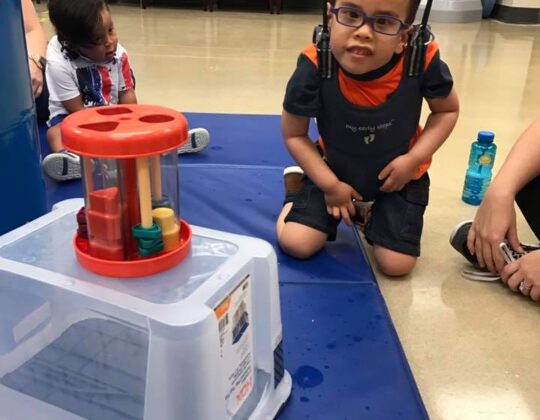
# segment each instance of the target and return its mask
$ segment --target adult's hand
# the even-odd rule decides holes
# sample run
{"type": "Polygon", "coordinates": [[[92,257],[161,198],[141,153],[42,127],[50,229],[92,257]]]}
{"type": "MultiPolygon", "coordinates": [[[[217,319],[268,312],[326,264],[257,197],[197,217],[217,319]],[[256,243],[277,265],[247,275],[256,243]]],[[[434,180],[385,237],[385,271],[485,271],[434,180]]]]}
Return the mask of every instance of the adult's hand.
{"type": "Polygon", "coordinates": [[[501,273],[502,281],[507,284],[510,289],[516,292],[518,291],[525,295],[529,295],[532,300],[536,301],[540,301],[540,251],[534,251],[505,266],[501,273]]]}
{"type": "Polygon", "coordinates": [[[490,188],[486,194],[477,212],[469,232],[467,240],[467,245],[470,252],[475,255],[481,267],[486,267],[492,272],[501,272],[505,265],[505,262],[499,249],[499,244],[506,239],[511,247],[518,252],[522,250],[517,236],[516,219],[516,215],[514,207],[514,196],[505,192],[500,193],[496,188],[490,188]]]}
{"type": "Polygon", "coordinates": [[[35,97],[38,97],[41,93],[43,86],[43,73],[39,63],[39,57],[45,55],[46,43],[46,37],[43,29],[40,23],[35,9],[31,0],[21,0],[22,9],[25,33],[27,48],[27,52],[33,92],[35,97]]]}

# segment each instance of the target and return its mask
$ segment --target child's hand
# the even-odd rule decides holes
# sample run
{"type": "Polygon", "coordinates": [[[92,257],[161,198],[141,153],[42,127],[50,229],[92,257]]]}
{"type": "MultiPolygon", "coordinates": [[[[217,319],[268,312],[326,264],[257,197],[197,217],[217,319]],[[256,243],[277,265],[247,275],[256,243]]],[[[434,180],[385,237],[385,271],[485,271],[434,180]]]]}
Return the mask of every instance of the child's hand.
{"type": "Polygon", "coordinates": [[[408,153],[403,155],[399,156],[390,162],[379,174],[378,178],[381,180],[386,179],[380,189],[382,192],[389,192],[400,191],[414,176],[419,165],[408,153]]]}
{"type": "Polygon", "coordinates": [[[325,193],[325,199],[328,213],[337,219],[342,218],[348,225],[352,225],[351,216],[355,216],[355,209],[352,199],[362,200],[362,196],[349,185],[340,181],[337,184],[325,193]]]}

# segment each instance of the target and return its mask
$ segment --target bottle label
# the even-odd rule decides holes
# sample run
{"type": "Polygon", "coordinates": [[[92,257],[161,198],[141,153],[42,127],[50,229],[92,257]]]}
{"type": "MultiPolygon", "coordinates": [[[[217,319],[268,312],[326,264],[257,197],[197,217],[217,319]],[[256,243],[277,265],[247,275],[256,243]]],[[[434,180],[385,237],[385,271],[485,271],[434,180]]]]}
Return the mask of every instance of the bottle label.
{"type": "Polygon", "coordinates": [[[479,156],[478,160],[479,164],[485,165],[489,165],[491,163],[492,159],[492,157],[491,156],[487,154],[482,154],[484,155],[479,156]]]}
{"type": "Polygon", "coordinates": [[[470,176],[467,176],[465,180],[465,190],[467,194],[474,195],[478,195],[482,194],[486,181],[490,181],[483,178],[474,177],[470,176]]]}

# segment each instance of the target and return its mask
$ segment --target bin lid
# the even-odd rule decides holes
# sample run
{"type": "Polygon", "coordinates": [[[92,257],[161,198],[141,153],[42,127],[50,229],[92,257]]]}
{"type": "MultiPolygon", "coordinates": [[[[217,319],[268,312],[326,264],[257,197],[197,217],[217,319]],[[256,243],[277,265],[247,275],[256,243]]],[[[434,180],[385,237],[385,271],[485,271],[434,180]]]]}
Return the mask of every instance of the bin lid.
{"type": "Polygon", "coordinates": [[[187,122],[184,116],[177,111],[161,106],[132,104],[134,105],[116,105],[88,108],[71,114],[63,120],[61,125],[62,141],[65,148],[79,155],[102,158],[132,158],[159,154],[174,150],[183,145],[187,140],[187,122]]]}

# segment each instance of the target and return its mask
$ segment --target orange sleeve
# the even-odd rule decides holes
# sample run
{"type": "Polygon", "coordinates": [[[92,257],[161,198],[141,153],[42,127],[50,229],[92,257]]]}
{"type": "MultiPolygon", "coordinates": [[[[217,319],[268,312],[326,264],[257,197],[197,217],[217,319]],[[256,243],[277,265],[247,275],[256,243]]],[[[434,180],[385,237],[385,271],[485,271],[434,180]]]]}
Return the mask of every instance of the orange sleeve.
{"type": "Polygon", "coordinates": [[[436,41],[432,41],[429,45],[428,43],[427,50],[425,56],[424,70],[426,70],[431,62],[433,58],[439,49],[439,46],[436,41]]]}
{"type": "Polygon", "coordinates": [[[302,52],[315,66],[317,69],[318,67],[317,50],[315,44],[310,44],[310,45],[303,49],[302,52]]]}

